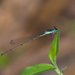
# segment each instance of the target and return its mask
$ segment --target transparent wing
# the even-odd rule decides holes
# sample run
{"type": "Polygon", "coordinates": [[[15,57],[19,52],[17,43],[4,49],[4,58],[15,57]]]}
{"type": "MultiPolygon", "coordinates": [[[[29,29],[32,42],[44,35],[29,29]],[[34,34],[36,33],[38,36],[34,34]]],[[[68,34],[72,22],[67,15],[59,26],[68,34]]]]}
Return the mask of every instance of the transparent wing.
{"type": "MultiPolygon", "coordinates": [[[[37,35],[27,36],[27,37],[19,38],[19,39],[13,39],[9,41],[8,48],[7,48],[7,51],[6,51],[0,55],[1,56],[23,45],[27,44],[28,43],[36,39],[37,38],[42,36],[42,34],[44,34],[44,33],[41,33],[41,34],[36,34],[37,35]]],[[[54,34],[51,34],[54,35],[54,34]]],[[[44,35],[43,36],[44,36],[44,35]]]]}
{"type": "Polygon", "coordinates": [[[24,37],[21,38],[9,40],[11,41],[9,42],[11,46],[14,46],[12,47],[25,43],[27,43],[33,40],[33,39],[38,37],[40,35],[34,35],[30,36],[24,37]]]}
{"type": "MultiPolygon", "coordinates": [[[[41,34],[37,34],[35,35],[29,36],[22,38],[10,40],[7,47],[3,47],[7,50],[5,52],[0,55],[1,56],[17,48],[25,44],[27,44],[27,43],[32,41],[33,40],[34,40],[40,36],[38,35],[43,35],[41,34]]],[[[0,46],[0,48],[1,48],[1,47],[0,46]]]]}
{"type": "Polygon", "coordinates": [[[35,39],[37,39],[35,38],[39,36],[38,35],[34,35],[34,36],[27,37],[18,39],[12,40],[10,41],[6,51],[0,55],[1,56],[17,48],[23,45],[28,43],[29,42],[30,42],[35,39]]]}

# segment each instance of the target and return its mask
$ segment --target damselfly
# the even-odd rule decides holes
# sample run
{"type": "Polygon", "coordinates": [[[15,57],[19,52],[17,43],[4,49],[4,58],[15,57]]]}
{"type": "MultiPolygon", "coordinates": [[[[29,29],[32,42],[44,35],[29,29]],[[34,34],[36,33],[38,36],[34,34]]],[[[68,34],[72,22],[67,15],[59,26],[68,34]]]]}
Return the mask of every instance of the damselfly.
{"type": "MultiPolygon", "coordinates": [[[[39,34],[31,39],[31,38],[27,40],[23,43],[22,43],[19,45],[11,49],[10,49],[7,51],[1,54],[0,55],[1,56],[15,49],[19,47],[32,41],[40,37],[44,36],[48,34],[52,34],[53,35],[57,32],[57,28],[55,26],[51,29],[46,30],[41,34],[39,34]]],[[[11,39],[10,44],[14,44],[13,39],[12,41],[11,39]]]]}

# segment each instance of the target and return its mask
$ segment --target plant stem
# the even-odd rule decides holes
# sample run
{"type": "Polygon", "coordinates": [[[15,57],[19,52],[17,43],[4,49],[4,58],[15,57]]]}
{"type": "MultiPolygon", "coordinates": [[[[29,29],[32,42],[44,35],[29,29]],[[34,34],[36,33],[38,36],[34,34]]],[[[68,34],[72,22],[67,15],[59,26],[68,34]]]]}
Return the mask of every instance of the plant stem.
{"type": "Polygon", "coordinates": [[[56,69],[55,70],[58,75],[63,75],[63,74],[55,64],[56,69]]]}

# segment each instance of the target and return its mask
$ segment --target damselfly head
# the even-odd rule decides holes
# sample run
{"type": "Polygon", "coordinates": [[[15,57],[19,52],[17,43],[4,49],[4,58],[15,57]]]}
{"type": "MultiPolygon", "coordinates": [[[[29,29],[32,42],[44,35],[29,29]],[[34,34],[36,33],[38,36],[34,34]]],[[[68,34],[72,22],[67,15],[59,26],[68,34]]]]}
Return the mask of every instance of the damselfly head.
{"type": "Polygon", "coordinates": [[[57,29],[54,25],[53,28],[53,30],[57,31],[57,29]]]}

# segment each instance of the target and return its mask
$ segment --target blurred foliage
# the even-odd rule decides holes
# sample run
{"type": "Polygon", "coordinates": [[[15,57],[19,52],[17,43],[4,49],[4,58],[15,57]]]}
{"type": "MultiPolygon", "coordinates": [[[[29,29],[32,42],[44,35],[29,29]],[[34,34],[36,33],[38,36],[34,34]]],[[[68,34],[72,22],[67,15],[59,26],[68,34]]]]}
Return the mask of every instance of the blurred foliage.
{"type": "MultiPolygon", "coordinates": [[[[9,63],[9,57],[5,55],[1,56],[0,57],[0,66],[3,67],[7,66],[9,63]]],[[[0,51],[0,55],[2,53],[1,49],[0,51]]]]}
{"type": "Polygon", "coordinates": [[[72,32],[74,32],[75,34],[75,20],[73,20],[72,23],[72,32]]]}

